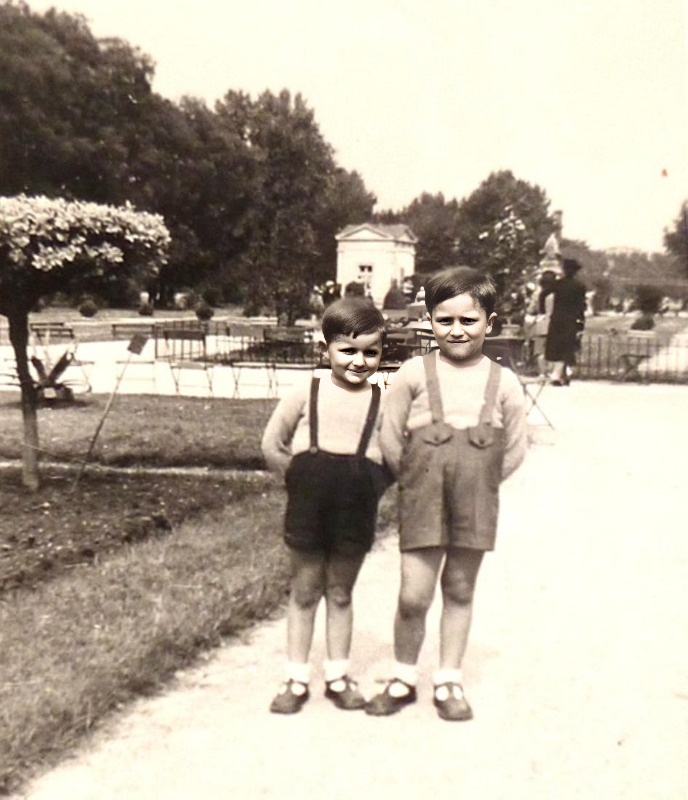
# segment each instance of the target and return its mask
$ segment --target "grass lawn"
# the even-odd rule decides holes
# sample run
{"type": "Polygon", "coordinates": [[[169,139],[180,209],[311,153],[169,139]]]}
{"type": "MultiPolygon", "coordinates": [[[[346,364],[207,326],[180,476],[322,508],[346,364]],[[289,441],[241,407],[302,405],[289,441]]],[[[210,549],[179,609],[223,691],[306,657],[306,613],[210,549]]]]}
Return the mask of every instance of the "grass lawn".
{"type": "MultiPolygon", "coordinates": [[[[0,784],[0,794],[18,790],[29,777],[65,757],[107,715],[138,696],[161,689],[177,670],[279,607],[286,596],[287,572],[280,532],[284,495],[280,483],[260,470],[259,437],[275,401],[210,400],[172,397],[119,396],[102,430],[94,461],[75,488],[75,465],[82,460],[107,399],[93,395],[75,406],[40,410],[39,421],[43,465],[41,489],[33,495],[22,489],[18,466],[0,469],[0,784]],[[192,465],[194,473],[147,469],[192,465]]],[[[0,458],[17,458],[20,452],[21,416],[15,395],[0,395],[0,458]]],[[[381,500],[380,536],[392,526],[394,494],[392,490],[381,500]]]]}
{"type": "MultiPolygon", "coordinates": [[[[192,466],[232,469],[255,469],[265,466],[258,446],[262,432],[276,401],[270,400],[211,399],[148,395],[118,395],[105,421],[92,455],[92,461],[105,465],[192,466]]],[[[107,395],[83,395],[74,404],[40,408],[38,414],[41,459],[78,463],[83,459],[104,412],[108,399],[107,395]]],[[[21,453],[22,427],[18,392],[0,392],[0,459],[20,458],[21,453]]]]}

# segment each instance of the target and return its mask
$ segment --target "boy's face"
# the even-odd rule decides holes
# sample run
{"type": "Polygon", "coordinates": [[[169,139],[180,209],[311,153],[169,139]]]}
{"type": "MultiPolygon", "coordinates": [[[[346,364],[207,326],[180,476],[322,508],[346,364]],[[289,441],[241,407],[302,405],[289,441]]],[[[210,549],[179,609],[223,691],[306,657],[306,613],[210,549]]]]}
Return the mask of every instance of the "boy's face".
{"type": "Polygon", "coordinates": [[[364,387],[368,379],[377,371],[382,355],[382,336],[380,332],[369,334],[362,334],[355,337],[340,335],[328,344],[323,346],[331,367],[333,381],[337,384],[349,389],[353,388],[364,387]]]}
{"type": "Polygon", "coordinates": [[[482,357],[482,348],[485,337],[492,329],[492,323],[497,314],[493,313],[488,318],[485,310],[468,294],[460,294],[442,302],[435,307],[432,314],[428,316],[441,353],[448,359],[462,362],[466,367],[479,363],[482,357]]]}

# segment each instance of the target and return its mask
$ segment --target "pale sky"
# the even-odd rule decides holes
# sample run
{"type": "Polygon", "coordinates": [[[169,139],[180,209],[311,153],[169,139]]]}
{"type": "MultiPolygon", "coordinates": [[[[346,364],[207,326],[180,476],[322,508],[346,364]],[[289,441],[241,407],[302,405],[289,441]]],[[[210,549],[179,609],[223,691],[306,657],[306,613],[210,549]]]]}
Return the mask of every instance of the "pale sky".
{"type": "Polygon", "coordinates": [[[462,200],[494,170],[509,169],[519,178],[540,185],[563,216],[564,234],[598,248],[625,246],[661,251],[663,229],[672,223],[688,193],[688,0],[569,0],[568,4],[541,0],[228,0],[60,0],[56,3],[28,0],[32,10],[59,9],[85,15],[95,36],[120,36],[156,61],[155,91],[175,101],[185,94],[203,98],[211,105],[231,88],[256,96],[265,89],[303,94],[341,167],[358,171],[378,200],[378,209],[403,207],[424,191],[462,200]]]}

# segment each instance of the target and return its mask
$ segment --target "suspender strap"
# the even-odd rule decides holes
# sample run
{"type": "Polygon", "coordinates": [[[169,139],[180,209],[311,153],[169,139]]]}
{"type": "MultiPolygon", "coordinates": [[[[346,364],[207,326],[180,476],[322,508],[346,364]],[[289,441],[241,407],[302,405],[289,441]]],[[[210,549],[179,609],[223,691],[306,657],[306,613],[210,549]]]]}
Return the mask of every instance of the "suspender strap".
{"type": "Polygon", "coordinates": [[[372,384],[372,396],[364,426],[361,436],[356,454],[357,458],[363,458],[368,448],[373,429],[377,416],[380,404],[381,390],[377,384],[372,384]]]}
{"type": "Polygon", "coordinates": [[[436,359],[437,358],[436,351],[431,351],[423,356],[423,360],[425,371],[431,414],[433,423],[443,422],[443,410],[439,383],[437,374],[436,359]]]}
{"type": "Polygon", "coordinates": [[[317,403],[320,379],[313,376],[311,383],[309,410],[310,448],[312,453],[317,452],[318,446],[318,426],[317,403]]]}
{"type": "MultiPolygon", "coordinates": [[[[373,384],[371,400],[356,454],[357,457],[364,457],[368,447],[380,405],[381,393],[379,385],[373,384]]],[[[320,379],[314,376],[311,383],[309,407],[310,449],[313,454],[318,451],[318,423],[317,404],[320,379]]]]}
{"type": "Polygon", "coordinates": [[[490,425],[492,424],[492,416],[496,401],[502,367],[496,361],[491,361],[490,369],[486,386],[484,401],[480,415],[480,423],[490,425]]]}
{"type": "MultiPolygon", "coordinates": [[[[436,364],[436,352],[434,351],[423,356],[430,407],[433,423],[443,422],[443,411],[436,364]]],[[[486,386],[483,405],[480,414],[480,423],[491,424],[493,411],[495,406],[502,366],[495,362],[491,362],[489,373],[486,386]]]]}

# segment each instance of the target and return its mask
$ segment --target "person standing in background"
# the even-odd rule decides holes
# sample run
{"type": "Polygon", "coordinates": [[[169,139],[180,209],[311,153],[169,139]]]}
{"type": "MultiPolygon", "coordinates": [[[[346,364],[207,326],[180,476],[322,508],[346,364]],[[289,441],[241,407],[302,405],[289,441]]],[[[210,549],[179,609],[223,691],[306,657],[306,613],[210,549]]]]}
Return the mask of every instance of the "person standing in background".
{"type": "Polygon", "coordinates": [[[545,376],[547,372],[547,362],[545,357],[546,341],[554,300],[553,292],[556,284],[557,276],[553,270],[544,270],[538,282],[538,288],[532,295],[527,311],[525,331],[531,347],[529,355],[536,363],[539,376],[545,376]]]}
{"type": "Polygon", "coordinates": [[[576,354],[579,348],[579,334],[583,331],[586,306],[586,285],[576,277],[582,266],[576,259],[563,259],[563,277],[555,283],[553,291],[554,301],[547,334],[545,357],[547,361],[552,362],[551,383],[555,386],[569,385],[570,380],[570,367],[575,364],[576,354]]]}

